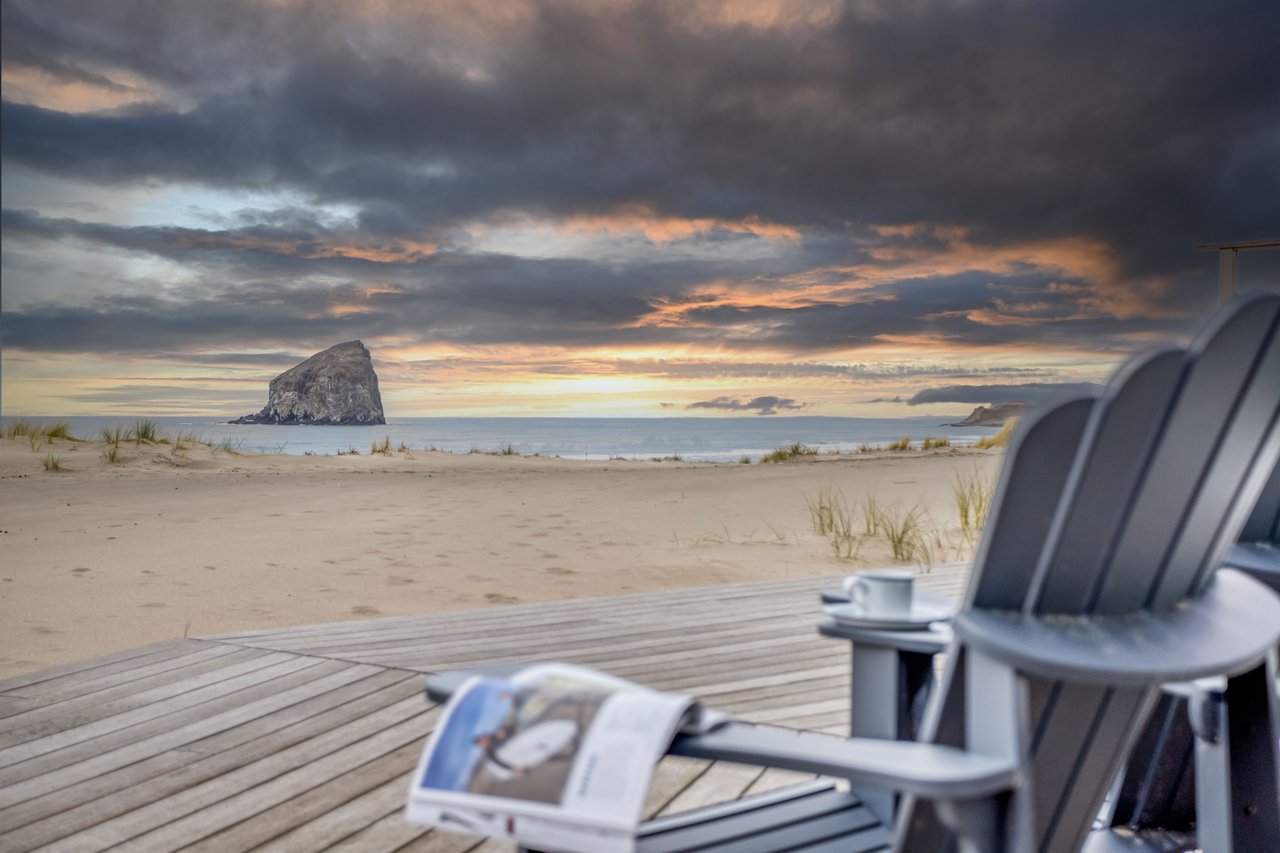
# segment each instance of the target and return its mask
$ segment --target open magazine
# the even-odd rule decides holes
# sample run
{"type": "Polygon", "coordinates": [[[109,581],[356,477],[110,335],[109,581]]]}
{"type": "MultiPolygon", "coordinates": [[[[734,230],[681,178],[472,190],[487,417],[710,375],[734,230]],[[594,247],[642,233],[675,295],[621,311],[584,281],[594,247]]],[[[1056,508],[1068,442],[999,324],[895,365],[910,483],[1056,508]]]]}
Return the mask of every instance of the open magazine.
{"type": "Polygon", "coordinates": [[[662,693],[588,669],[562,664],[535,664],[505,678],[471,678],[452,695],[426,747],[410,787],[406,817],[412,822],[467,833],[513,838],[524,845],[550,851],[630,851],[653,768],[677,731],[702,732],[725,718],[703,709],[688,697],[662,693]]]}

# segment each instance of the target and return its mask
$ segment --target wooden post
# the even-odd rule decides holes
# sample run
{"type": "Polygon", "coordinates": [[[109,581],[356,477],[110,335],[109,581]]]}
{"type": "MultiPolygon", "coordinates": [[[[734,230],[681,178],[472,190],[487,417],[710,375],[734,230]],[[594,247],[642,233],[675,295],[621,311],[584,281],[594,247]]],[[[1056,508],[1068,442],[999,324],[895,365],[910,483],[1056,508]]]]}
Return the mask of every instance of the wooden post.
{"type": "Polygon", "coordinates": [[[1238,254],[1240,250],[1271,248],[1280,248],[1280,239],[1268,239],[1263,240],[1229,243],[1199,244],[1194,248],[1198,251],[1217,251],[1219,255],[1219,303],[1226,303],[1238,290],[1238,254]]]}

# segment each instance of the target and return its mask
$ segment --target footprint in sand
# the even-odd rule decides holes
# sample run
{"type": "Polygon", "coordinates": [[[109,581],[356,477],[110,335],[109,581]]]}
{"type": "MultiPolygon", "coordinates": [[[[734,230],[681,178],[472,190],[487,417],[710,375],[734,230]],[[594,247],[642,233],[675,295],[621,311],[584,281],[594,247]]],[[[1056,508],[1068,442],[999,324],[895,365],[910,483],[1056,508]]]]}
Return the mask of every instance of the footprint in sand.
{"type": "Polygon", "coordinates": [[[71,570],[71,573],[78,575],[83,575],[91,571],[91,569],[87,567],[78,567],[71,570]]]}
{"type": "Polygon", "coordinates": [[[491,603],[500,604],[510,604],[517,603],[521,600],[517,597],[499,593],[485,593],[484,598],[491,603]]]}
{"type": "Polygon", "coordinates": [[[202,567],[206,570],[212,571],[216,571],[218,567],[211,565],[205,565],[202,567]]]}
{"type": "Polygon", "coordinates": [[[554,575],[565,576],[574,575],[579,573],[575,570],[560,566],[550,566],[543,569],[545,573],[554,575]]]}
{"type": "Polygon", "coordinates": [[[378,616],[382,615],[382,612],[376,608],[364,605],[359,605],[350,609],[350,614],[357,616],[378,616]]]}

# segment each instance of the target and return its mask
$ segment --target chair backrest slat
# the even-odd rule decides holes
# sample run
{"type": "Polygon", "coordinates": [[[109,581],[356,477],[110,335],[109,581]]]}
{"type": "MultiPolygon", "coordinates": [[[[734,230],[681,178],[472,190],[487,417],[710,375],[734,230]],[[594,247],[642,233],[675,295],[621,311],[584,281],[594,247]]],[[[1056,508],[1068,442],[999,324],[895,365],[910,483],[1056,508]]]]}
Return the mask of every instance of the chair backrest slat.
{"type": "MultiPolygon", "coordinates": [[[[1136,493],[1126,523],[1107,562],[1097,602],[1090,610],[1111,614],[1136,611],[1148,605],[1161,586],[1176,542],[1183,540],[1182,529],[1187,522],[1193,501],[1215,462],[1223,461],[1218,449],[1254,373],[1260,347],[1266,343],[1280,307],[1280,297],[1267,294],[1240,300],[1235,309],[1220,316],[1193,345],[1188,357],[1194,359],[1148,470],[1136,493]]],[[[1186,539],[1184,548],[1205,551],[1204,541],[1186,539]]],[[[1193,576],[1199,573],[1200,565],[1190,567],[1193,576]]]]}
{"type": "Polygon", "coordinates": [[[996,489],[976,557],[965,606],[1017,610],[1021,608],[1031,584],[1036,564],[1073,462],[1074,452],[1087,425],[1094,397],[1078,397],[1029,415],[1016,432],[1009,451],[1012,462],[1005,465],[996,489]]]}
{"type": "Polygon", "coordinates": [[[1029,597],[1028,608],[1031,612],[1082,613],[1091,609],[1117,536],[1128,513],[1133,492],[1140,482],[1186,373],[1186,353],[1179,348],[1169,348],[1135,361],[1123,368],[1099,401],[1088,447],[1081,448],[1064,503],[1046,540],[1036,572],[1036,588],[1029,597]]]}
{"type": "Polygon", "coordinates": [[[1280,451],[1280,408],[1275,389],[1280,388],[1280,337],[1274,324],[1269,347],[1261,356],[1253,377],[1223,438],[1214,464],[1208,471],[1180,529],[1168,559],[1169,566],[1149,602],[1156,609],[1166,608],[1193,593],[1219,565],[1236,540],[1253,506],[1238,499],[1241,483],[1253,479],[1257,481],[1254,493],[1262,486],[1280,451]]]}

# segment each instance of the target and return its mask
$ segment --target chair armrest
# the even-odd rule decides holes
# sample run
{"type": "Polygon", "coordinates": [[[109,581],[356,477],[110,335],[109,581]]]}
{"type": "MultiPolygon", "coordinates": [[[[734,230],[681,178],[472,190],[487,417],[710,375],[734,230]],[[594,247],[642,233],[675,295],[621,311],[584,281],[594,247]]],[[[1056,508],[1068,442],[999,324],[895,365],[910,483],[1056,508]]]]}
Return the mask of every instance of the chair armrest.
{"type": "Polygon", "coordinates": [[[937,800],[972,800],[1013,788],[1017,769],[1010,760],[971,753],[944,745],[864,738],[845,738],[819,733],[732,721],[725,723],[702,735],[677,735],[667,754],[705,759],[767,766],[846,778],[856,782],[884,786],[900,792],[937,800]]]}
{"type": "Polygon", "coordinates": [[[1146,612],[1116,616],[1029,616],[1013,611],[971,610],[960,613],[953,622],[956,636],[964,643],[1018,669],[1044,677],[1115,686],[1141,686],[1192,680],[1219,674],[1231,675],[1250,669],[1280,640],[1280,597],[1239,570],[1219,569],[1203,595],[1163,612],[1146,612]]]}
{"type": "Polygon", "coordinates": [[[1235,545],[1227,556],[1225,562],[1225,566],[1242,571],[1280,593],[1280,548],[1264,543],[1244,543],[1235,545]]]}

